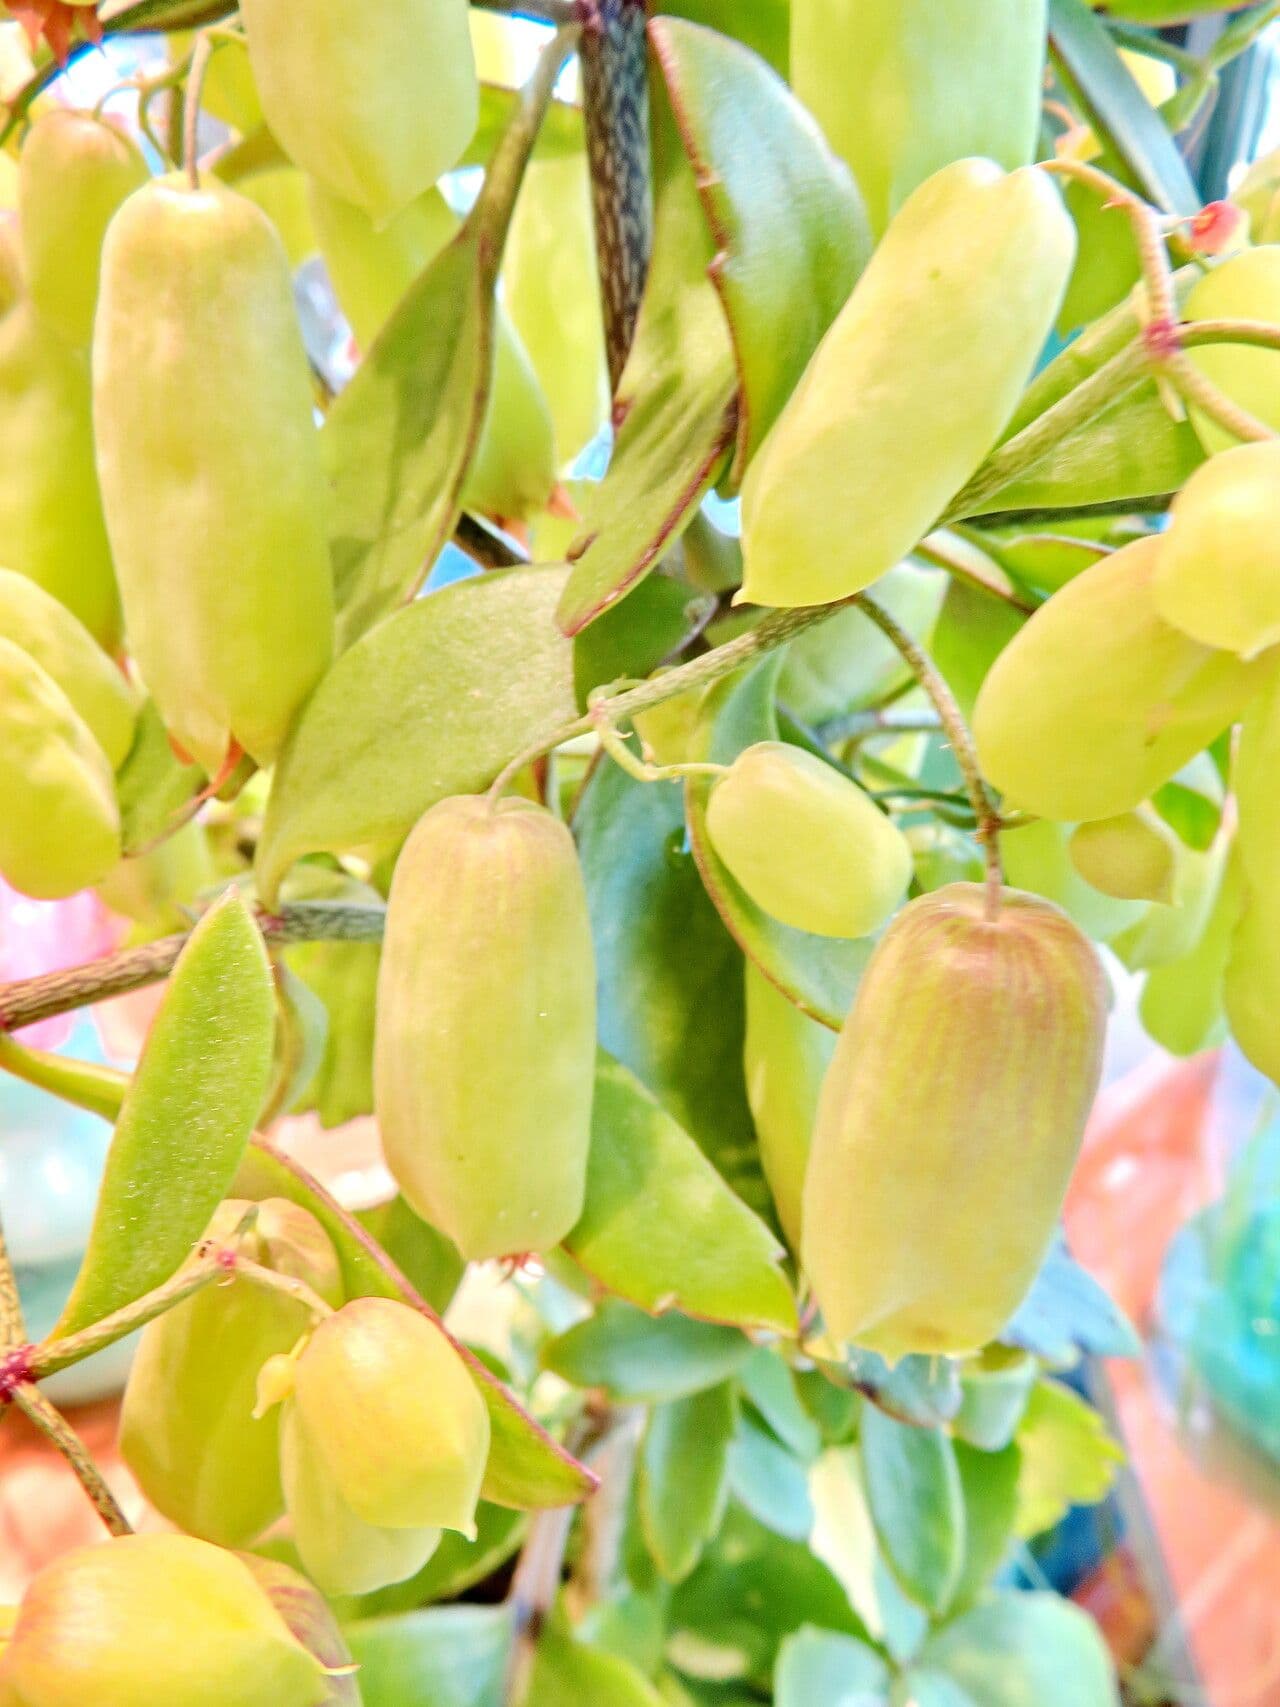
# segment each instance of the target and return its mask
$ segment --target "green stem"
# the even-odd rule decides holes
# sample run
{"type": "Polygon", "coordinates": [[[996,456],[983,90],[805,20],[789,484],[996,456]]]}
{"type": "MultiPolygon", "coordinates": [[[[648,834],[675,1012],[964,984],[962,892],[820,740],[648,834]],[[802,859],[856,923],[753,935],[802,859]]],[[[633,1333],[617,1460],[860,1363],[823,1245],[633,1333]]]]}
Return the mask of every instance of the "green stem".
{"type": "Polygon", "coordinates": [[[128,1305],[75,1334],[46,1342],[35,1350],[32,1361],[33,1379],[43,1379],[84,1360],[124,1338],[213,1283],[225,1281],[231,1272],[239,1273],[245,1265],[237,1259],[232,1271],[222,1259],[222,1253],[215,1250],[199,1256],[164,1284],[128,1305]]]}
{"type": "Polygon", "coordinates": [[[234,1275],[263,1289],[278,1292],[301,1304],[317,1319],[334,1314],[333,1308],[301,1279],[270,1269],[247,1258],[237,1257],[234,1263],[234,1275]]]}
{"type": "Polygon", "coordinates": [[[1237,404],[1202,373],[1184,356],[1176,356],[1169,364],[1169,371],[1180,394],[1241,442],[1264,442],[1277,436],[1267,424],[1237,404]]]}
{"type": "Polygon", "coordinates": [[[861,741],[873,736],[934,732],[942,726],[936,712],[901,710],[887,708],[854,712],[822,724],[818,732],[823,740],[832,744],[848,741],[861,741]]]}
{"type": "Polygon", "coordinates": [[[1179,342],[1185,348],[1222,342],[1240,343],[1263,348],[1280,349],[1280,325],[1244,319],[1224,318],[1183,322],[1178,329],[1179,342]]]}
{"type": "Polygon", "coordinates": [[[978,839],[983,845],[987,868],[988,917],[995,917],[1004,880],[999,846],[1000,818],[981,772],[972,735],[948,683],[924,649],[891,615],[867,595],[856,595],[853,602],[881,631],[902,656],[933,705],[956,758],[974,812],[978,839]]]}
{"type": "Polygon", "coordinates": [[[1139,254],[1151,317],[1162,322],[1176,319],[1174,284],[1160,216],[1152,206],[1109,174],[1086,162],[1065,158],[1040,163],[1046,172],[1071,178],[1087,186],[1109,203],[1122,209],[1130,220],[1139,254]]]}
{"type": "Polygon", "coordinates": [[[121,1071],[23,1045],[7,1034],[0,1031],[0,1069],[69,1103],[113,1122],[118,1115],[130,1077],[121,1071]]]}
{"type": "Polygon", "coordinates": [[[199,166],[197,142],[200,106],[205,78],[216,46],[209,34],[202,32],[197,39],[185,88],[183,116],[183,160],[189,186],[194,192],[199,189],[199,166]]]}
{"type": "Polygon", "coordinates": [[[116,1538],[131,1535],[132,1528],[80,1437],[67,1421],[38,1388],[25,1382],[14,1391],[13,1401],[66,1459],[110,1533],[116,1538]]]}
{"type": "Polygon", "coordinates": [[[680,779],[692,776],[713,776],[718,778],[727,774],[728,767],[722,764],[697,762],[662,765],[647,761],[634,753],[611,715],[607,689],[593,692],[589,712],[602,748],[626,773],[642,783],[680,779]]]}
{"type": "MultiPolygon", "coordinates": [[[[751,663],[802,632],[857,604],[860,594],[830,604],[772,611],[749,631],[698,658],[615,695],[606,701],[611,722],[620,723],[686,692],[697,691],[751,663]]],[[[495,801],[525,767],[572,739],[595,732],[596,722],[590,713],[566,723],[544,739],[517,754],[497,776],[489,792],[495,801]]],[[[0,1013],[4,994],[0,989],[0,1013]]]]}

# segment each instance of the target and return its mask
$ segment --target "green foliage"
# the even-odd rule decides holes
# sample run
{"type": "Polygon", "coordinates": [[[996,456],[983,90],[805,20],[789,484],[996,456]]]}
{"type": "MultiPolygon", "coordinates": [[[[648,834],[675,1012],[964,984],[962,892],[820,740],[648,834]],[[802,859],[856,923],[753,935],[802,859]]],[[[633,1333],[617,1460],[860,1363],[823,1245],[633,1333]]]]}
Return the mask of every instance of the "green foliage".
{"type": "MultiPolygon", "coordinates": [[[[135,935],[105,966],[0,986],[3,1031],[168,975],[169,985],[134,1073],[86,1068],[0,1035],[0,1068],[117,1122],[86,1255],[57,1336],[7,1368],[61,1368],[152,1319],[127,1444],[171,1516],[231,1544],[258,1539],[297,1647],[283,1649],[325,1707],[650,1707],[1115,1707],[1116,1679],[1094,1625],[1055,1597],[1005,1589],[1017,1548],[1111,1491],[1123,1456],[1097,1412],[1054,1374],[1139,1349],[1132,1328],[1055,1232],[1101,1049],[1103,989],[1089,937],[1145,978],[1140,1015],[1153,1039],[1190,1052],[1227,1033],[1275,1073],[1276,913],[1274,497],[1267,432],[1280,340],[1272,166],[1240,188],[1254,247],[1200,208],[1181,136],[1267,9],[1241,7],[1201,60],[1148,32],[1220,9],[1189,0],[1008,4],[999,42],[973,0],[679,2],[631,33],[546,46],[526,90],[475,81],[461,0],[395,0],[392,44],[346,0],[316,11],[253,0],[243,41],[221,0],[148,0],[102,19],[106,35],[192,29],[140,105],[174,98],[230,127],[209,188],[196,161],[125,196],[142,164],[100,119],[59,119],[129,169],[98,184],[27,154],[22,226],[0,218],[0,598],[15,855],[33,895],[95,882],[135,935]],[[282,1111],[374,1126],[374,1052],[387,1177],[358,1162],[329,1191],[276,1140],[282,1111]],[[272,1198],[314,1217],[341,1276],[320,1298],[277,1262],[250,1273],[251,1214],[272,1198]],[[535,825],[558,878],[534,892],[505,842],[480,888],[430,822],[535,825]],[[233,1212],[241,1273],[172,1307],[204,1229],[233,1212]],[[322,1364],[341,1302],[360,1319],[392,1315],[405,1349],[322,1364]],[[324,270],[355,332],[350,377],[315,326],[324,270]],[[1158,113],[1131,71],[1135,48],[1174,66],[1179,88],[1158,113]],[[244,1468],[246,1512],[213,1513],[222,1451],[244,1468]],[[359,1672],[344,1671],[329,1608],[290,1572],[303,1558],[333,1598],[359,1672]],[[256,1458],[203,1422],[224,1387],[256,1458]],[[466,1488],[445,1501],[446,1538],[425,1492],[465,1459],[466,1488]],[[160,202],[169,223],[150,267],[129,247],[160,202]],[[80,869],[76,809],[103,831],[80,869]],[[470,1423],[452,1440],[442,1378],[470,1423]],[[94,312],[99,398],[82,348],[94,312]]],[[[65,1707],[75,1640],[33,1684],[0,1654],[0,1698],[65,1707]]],[[[512,80],[528,36],[490,17],[482,74],[512,80]]],[[[55,75],[42,47],[5,135],[55,75]]],[[[94,1566],[114,1594],[129,1575],[108,1547],[94,1566]]],[[[24,1339],[0,1266],[0,1331],[24,1339]]],[[[183,1691],[161,1675],[137,1707],[183,1691]]]]}

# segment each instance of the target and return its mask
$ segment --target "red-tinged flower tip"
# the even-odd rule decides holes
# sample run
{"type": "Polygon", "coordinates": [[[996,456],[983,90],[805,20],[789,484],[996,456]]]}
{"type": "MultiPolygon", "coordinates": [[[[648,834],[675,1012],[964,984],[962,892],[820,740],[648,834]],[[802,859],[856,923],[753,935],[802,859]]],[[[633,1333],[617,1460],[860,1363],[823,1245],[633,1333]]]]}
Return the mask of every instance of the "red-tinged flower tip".
{"type": "Polygon", "coordinates": [[[1243,210],[1228,201],[1218,200],[1208,204],[1189,221],[1189,242],[1194,252],[1207,255],[1217,255],[1229,248],[1238,235],[1245,216],[1243,210]]]}
{"type": "Polygon", "coordinates": [[[7,0],[7,9],[23,26],[34,49],[44,38],[60,65],[66,64],[73,43],[79,36],[96,44],[102,41],[102,26],[94,4],[69,0],[7,0]]]}
{"type": "Polygon", "coordinates": [[[283,1562],[248,1553],[236,1555],[245,1564],[291,1633],[324,1668],[328,1693],[316,1707],[362,1707],[356,1666],[333,1611],[317,1588],[283,1562]]]}

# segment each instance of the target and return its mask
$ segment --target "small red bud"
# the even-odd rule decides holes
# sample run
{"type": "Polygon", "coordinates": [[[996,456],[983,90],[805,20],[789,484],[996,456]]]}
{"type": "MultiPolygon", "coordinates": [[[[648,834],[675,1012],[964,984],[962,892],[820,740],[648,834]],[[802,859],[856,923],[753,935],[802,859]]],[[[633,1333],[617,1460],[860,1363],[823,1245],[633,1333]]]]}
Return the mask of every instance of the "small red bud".
{"type": "Polygon", "coordinates": [[[1195,253],[1210,255],[1222,254],[1230,246],[1238,234],[1245,215],[1240,208],[1225,200],[1217,200],[1207,205],[1189,221],[1189,245],[1195,253]]]}

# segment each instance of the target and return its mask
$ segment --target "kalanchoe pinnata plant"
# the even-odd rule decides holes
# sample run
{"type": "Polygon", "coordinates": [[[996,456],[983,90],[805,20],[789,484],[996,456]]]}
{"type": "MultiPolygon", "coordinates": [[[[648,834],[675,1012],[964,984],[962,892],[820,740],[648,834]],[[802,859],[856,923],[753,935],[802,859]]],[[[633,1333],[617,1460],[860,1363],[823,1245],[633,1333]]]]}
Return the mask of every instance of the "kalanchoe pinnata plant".
{"type": "Polygon", "coordinates": [[[1062,1244],[1058,1219],[1100,1075],[1111,971],[1135,981],[1151,1038],[1187,1054],[1228,1036],[1280,1083],[1275,542],[1280,296],[1274,161],[1208,208],[1180,140],[1271,11],[1178,0],[795,0],[788,6],[529,0],[521,26],[456,0],[95,4],[13,0],[34,56],[0,111],[0,875],[24,900],[96,891],[122,936],[104,960],[0,984],[0,1070],[115,1123],[80,1271],[55,1327],[34,1341],[0,1243],[0,1389],[66,1458],[111,1536],[36,1573],[0,1637],[2,1707],[404,1707],[452,1688],[525,1707],[861,1703],[1117,1707],[1117,1676],[1096,1625],[1059,1597],[1009,1587],[1017,1549],[1109,1491],[1123,1449],[1063,1375],[1136,1349],[1131,1328],[1062,1244]],[[41,1382],[138,1332],[119,1444],[164,1534],[143,1534],[41,1382]],[[162,981],[155,1021],[131,1073],[35,1048],[29,1025],[162,981]],[[1202,59],[1156,29],[1223,11],[1202,59]],[[67,79],[55,57],[99,32],[106,50],[67,79]]]}

